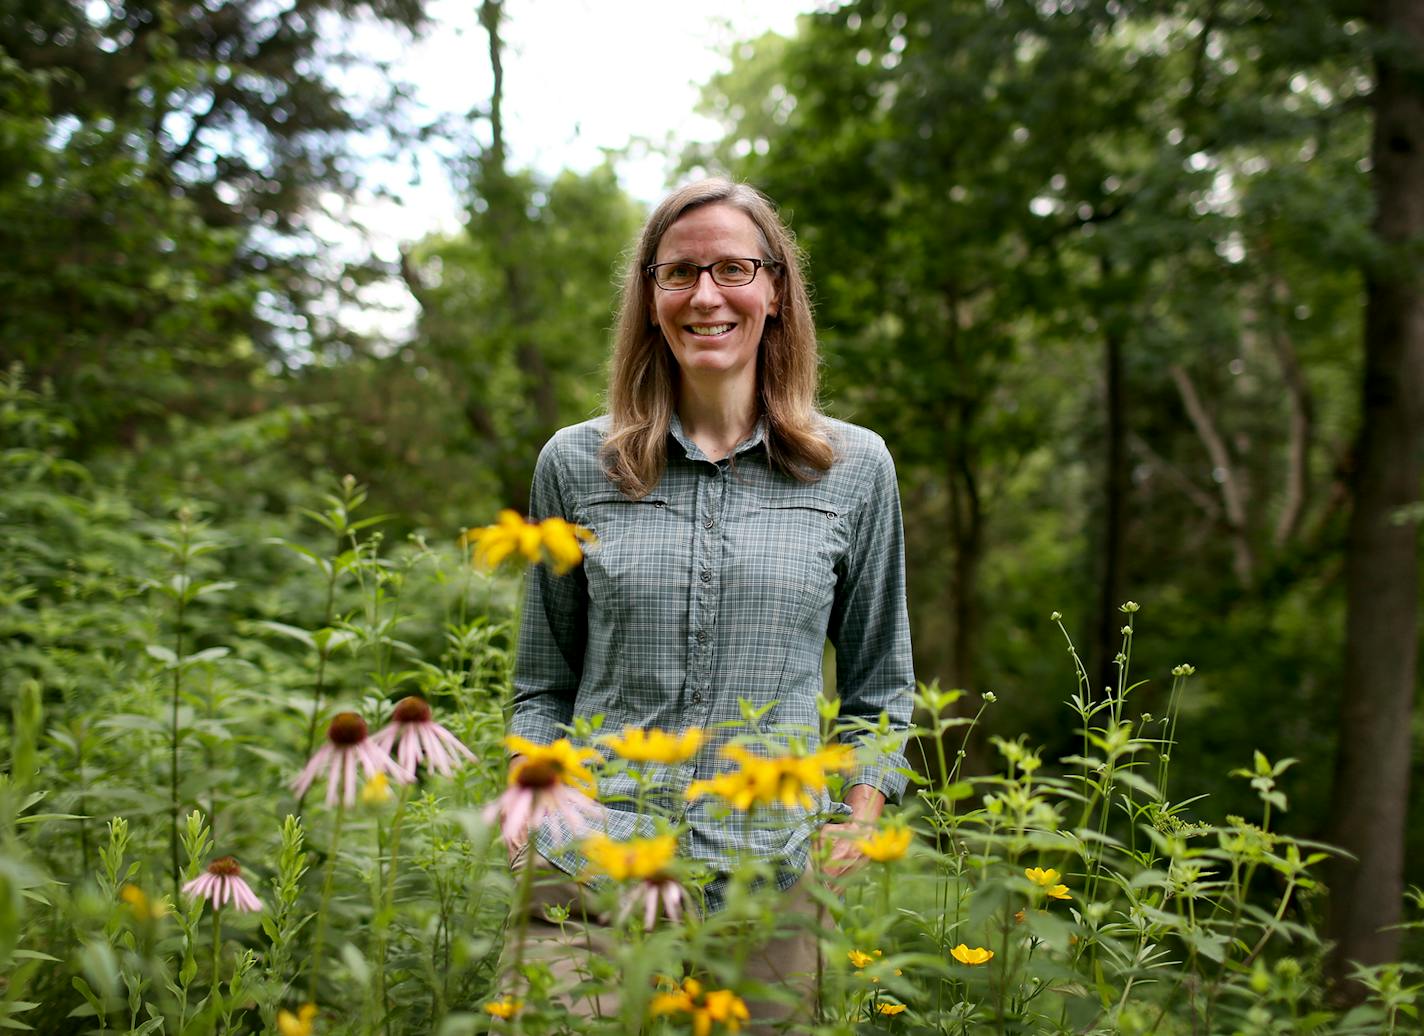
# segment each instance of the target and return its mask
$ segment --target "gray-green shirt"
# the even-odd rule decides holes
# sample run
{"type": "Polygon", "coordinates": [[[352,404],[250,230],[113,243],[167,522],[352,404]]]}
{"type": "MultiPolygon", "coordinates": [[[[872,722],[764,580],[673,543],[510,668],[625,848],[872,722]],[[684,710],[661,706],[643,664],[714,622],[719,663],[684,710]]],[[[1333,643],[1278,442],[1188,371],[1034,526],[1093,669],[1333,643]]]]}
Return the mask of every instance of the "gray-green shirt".
{"type": "MultiPolygon", "coordinates": [[[[750,825],[730,817],[710,798],[682,801],[687,785],[733,767],[719,752],[730,739],[747,734],[739,699],[760,710],[759,730],[782,742],[800,738],[805,748],[818,748],[823,649],[828,636],[836,650],[836,687],[842,719],[863,720],[868,730],[844,738],[860,742],[885,715],[891,732],[904,732],[910,720],[914,682],[905,595],[903,533],[894,465],[882,439],[865,428],[825,419],[837,459],[822,479],[806,484],[772,470],[766,459],[762,425],[724,461],[712,463],[672,418],[665,475],[646,497],[630,501],[604,475],[599,456],[607,417],[559,430],[539,455],[531,495],[531,519],[557,516],[594,530],[598,539],[581,567],[560,578],[545,565],[531,570],[522,614],[510,732],[542,744],[567,735],[574,718],[602,715],[604,734],[630,727],[705,730],[707,739],[698,754],[682,766],[646,768],[667,793],[657,804],[687,825],[683,852],[723,871],[743,852],[779,861],[787,888],[807,866],[809,838],[826,814],[848,814],[844,804],[822,801],[816,811],[778,809],[750,825]]],[[[626,775],[614,775],[599,785],[609,836],[619,840],[650,832],[653,822],[635,809],[636,788],[626,775]]],[[[888,748],[858,767],[846,784],[868,783],[896,802],[906,786],[901,751],[888,748]]],[[[572,874],[584,867],[561,822],[548,822],[534,836],[538,851],[572,874]]],[[[714,882],[707,901],[715,909],[719,891],[714,882]]]]}

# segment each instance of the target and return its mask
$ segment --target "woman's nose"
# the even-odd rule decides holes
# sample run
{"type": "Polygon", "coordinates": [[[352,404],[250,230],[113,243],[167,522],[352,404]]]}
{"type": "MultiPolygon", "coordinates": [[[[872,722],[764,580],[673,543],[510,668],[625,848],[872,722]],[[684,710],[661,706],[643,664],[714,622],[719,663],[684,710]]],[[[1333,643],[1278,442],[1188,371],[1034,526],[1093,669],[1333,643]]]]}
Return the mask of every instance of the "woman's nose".
{"type": "Polygon", "coordinates": [[[703,307],[715,305],[721,301],[720,288],[712,278],[710,270],[701,270],[692,291],[692,303],[703,307]]]}

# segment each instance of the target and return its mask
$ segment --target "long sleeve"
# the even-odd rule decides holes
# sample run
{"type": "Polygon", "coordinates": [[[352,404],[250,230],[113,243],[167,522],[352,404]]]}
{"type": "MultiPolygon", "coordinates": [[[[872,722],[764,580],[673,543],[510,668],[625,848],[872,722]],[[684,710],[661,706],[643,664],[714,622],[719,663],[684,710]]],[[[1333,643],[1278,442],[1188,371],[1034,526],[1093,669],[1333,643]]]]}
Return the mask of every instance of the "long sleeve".
{"type": "MultiPolygon", "coordinates": [[[[878,725],[881,714],[887,714],[891,731],[902,734],[909,726],[913,703],[914,680],[905,586],[903,525],[893,459],[877,439],[878,450],[870,457],[871,468],[866,475],[870,487],[857,512],[853,541],[839,576],[828,632],[836,651],[836,684],[843,717],[878,725]]],[[[900,769],[909,767],[902,751],[885,752],[853,773],[847,784],[869,784],[892,801],[900,800],[908,781],[900,769]]],[[[843,740],[858,744],[867,737],[864,732],[852,731],[843,740]]]]}
{"type": "MultiPolygon", "coordinates": [[[[547,563],[529,567],[519,631],[509,732],[543,745],[565,736],[560,727],[572,721],[575,700],[583,672],[587,633],[587,581],[582,565],[559,577],[547,563]]],[[[542,449],[536,465],[531,491],[530,518],[537,521],[551,516],[572,520],[558,456],[558,435],[542,449]]]]}

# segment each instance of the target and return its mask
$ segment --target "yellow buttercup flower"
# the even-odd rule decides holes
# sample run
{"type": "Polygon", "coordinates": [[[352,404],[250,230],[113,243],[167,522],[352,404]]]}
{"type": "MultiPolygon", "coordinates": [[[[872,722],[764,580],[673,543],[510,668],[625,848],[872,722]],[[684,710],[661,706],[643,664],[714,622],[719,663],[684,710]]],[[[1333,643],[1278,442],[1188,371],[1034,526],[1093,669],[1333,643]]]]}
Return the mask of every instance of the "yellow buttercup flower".
{"type": "Polygon", "coordinates": [[[912,832],[907,828],[888,828],[877,832],[867,839],[858,839],[854,844],[866,858],[878,862],[889,862],[903,858],[912,839],[912,832]]]}
{"type": "Polygon", "coordinates": [[[963,964],[973,966],[985,964],[995,956],[993,951],[982,947],[972,948],[962,943],[950,950],[951,957],[963,964]]]}
{"type": "Polygon", "coordinates": [[[314,1021],[318,1013],[316,1005],[312,1003],[308,1003],[300,1007],[296,1015],[285,1009],[279,1010],[276,1021],[277,1027],[281,1036],[311,1036],[314,1031],[314,1021]]]}
{"type": "Polygon", "coordinates": [[[683,981],[681,989],[655,996],[649,1009],[653,1017],[668,1014],[688,1014],[691,1019],[694,1036],[709,1036],[714,1023],[720,1023],[727,1032],[739,1032],[743,1021],[749,1020],[749,1012],[744,1002],[730,990],[705,990],[696,979],[688,978],[683,981]]]}
{"type": "Polygon", "coordinates": [[[876,1010],[878,1014],[891,1016],[900,1014],[906,1010],[906,1005],[902,1004],[885,1002],[881,1002],[876,1005],[876,1010]]]}
{"type": "Polygon", "coordinates": [[[376,806],[385,804],[390,802],[392,798],[387,775],[383,772],[378,772],[364,784],[359,794],[360,800],[363,804],[376,806]]]}
{"type": "Polygon", "coordinates": [[[621,735],[609,735],[600,740],[621,758],[636,762],[652,762],[670,765],[680,764],[693,756],[701,747],[704,741],[704,732],[699,728],[691,728],[676,735],[657,729],[645,729],[630,727],[624,730],[621,735]]]}
{"type": "Polygon", "coordinates": [[[581,847],[590,864],[592,873],[606,876],[616,881],[633,880],[653,880],[662,877],[668,864],[675,856],[677,841],[675,836],[667,835],[617,842],[603,835],[596,834],[584,841],[581,847]]]}
{"type": "Polygon", "coordinates": [[[483,1005],[483,1010],[494,1017],[507,1020],[513,1017],[521,1011],[524,1005],[523,1001],[507,996],[500,1000],[489,1002],[483,1005]]]}
{"type": "Polygon", "coordinates": [[[548,558],[557,574],[562,575],[582,562],[583,551],[580,541],[593,543],[594,537],[591,531],[554,516],[536,524],[527,521],[514,510],[501,510],[496,524],[464,531],[460,538],[461,546],[474,545],[473,559],[476,564],[491,570],[513,555],[520,555],[531,565],[548,558]]]}
{"type": "Polygon", "coordinates": [[[856,949],[851,949],[847,955],[849,960],[857,969],[861,969],[872,963],[876,959],[872,955],[856,949]]]}
{"type": "Polygon", "coordinates": [[[539,789],[545,789],[557,784],[567,784],[592,797],[596,795],[596,781],[584,763],[600,759],[599,753],[592,748],[576,747],[565,737],[546,745],[539,745],[516,735],[505,736],[503,743],[508,750],[523,757],[510,771],[508,785],[539,789]]]}
{"type": "Polygon", "coordinates": [[[1025,874],[1028,879],[1044,889],[1047,896],[1054,899],[1067,900],[1072,899],[1067,886],[1059,883],[1060,873],[1053,868],[1045,869],[1034,867],[1025,870],[1025,874]]]}

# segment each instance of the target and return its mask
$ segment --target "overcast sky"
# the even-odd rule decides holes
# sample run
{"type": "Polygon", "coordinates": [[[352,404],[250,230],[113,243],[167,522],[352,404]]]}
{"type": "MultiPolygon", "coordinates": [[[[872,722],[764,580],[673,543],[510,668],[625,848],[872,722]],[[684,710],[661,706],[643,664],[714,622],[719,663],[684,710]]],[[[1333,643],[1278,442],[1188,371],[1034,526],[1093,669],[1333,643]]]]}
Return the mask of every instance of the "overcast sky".
{"type": "MultiPolygon", "coordinates": [[[[727,55],[734,43],[771,31],[793,33],[797,14],[818,7],[818,0],[718,0],[714,4],[670,0],[507,0],[504,49],[506,137],[514,166],[530,165],[551,176],[563,168],[587,169],[601,162],[604,148],[621,149],[638,140],[675,145],[714,138],[719,127],[692,114],[700,86],[730,63],[727,55]]],[[[432,0],[433,27],[414,45],[389,33],[365,33],[362,48],[394,62],[394,74],[414,84],[418,101],[427,115],[461,116],[488,103],[491,85],[486,36],[479,24],[477,0],[432,0]]],[[[407,199],[398,209],[364,219],[373,229],[408,240],[431,230],[458,225],[458,202],[436,151],[419,156],[420,186],[409,186],[409,168],[381,172],[382,179],[407,199]]],[[[624,188],[647,202],[662,195],[668,170],[660,154],[645,154],[618,164],[624,188]]]]}
{"type": "MultiPolygon", "coordinates": [[[[550,177],[565,167],[585,171],[603,161],[604,148],[620,150],[639,140],[675,152],[691,141],[715,139],[719,126],[692,114],[702,84],[730,65],[729,53],[734,44],[769,31],[792,34],[798,15],[834,0],[716,0],[713,4],[684,0],[506,0],[503,53],[506,137],[513,167],[532,166],[550,177]]],[[[395,262],[401,245],[436,231],[453,231],[460,225],[460,201],[434,143],[396,163],[370,161],[364,179],[397,195],[399,202],[362,190],[351,206],[334,194],[327,197],[331,220],[316,217],[316,228],[336,256],[368,249],[382,260],[395,262]]],[[[358,50],[392,64],[392,77],[412,83],[424,122],[442,115],[459,120],[488,104],[492,84],[487,37],[478,21],[478,0],[431,0],[432,27],[415,43],[384,27],[368,26],[357,33],[358,50]]],[[[411,329],[415,305],[399,280],[367,286],[364,309],[346,312],[344,319],[363,329],[401,339],[411,329]]],[[[639,156],[617,162],[624,189],[648,203],[662,196],[669,170],[662,153],[635,148],[639,156]]],[[[341,76],[342,89],[378,95],[381,86],[365,72],[341,76]]],[[[482,139],[488,139],[486,126],[474,124],[482,139]]]]}

